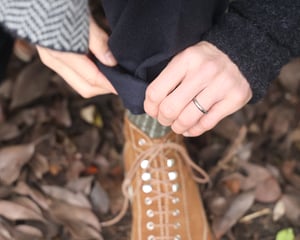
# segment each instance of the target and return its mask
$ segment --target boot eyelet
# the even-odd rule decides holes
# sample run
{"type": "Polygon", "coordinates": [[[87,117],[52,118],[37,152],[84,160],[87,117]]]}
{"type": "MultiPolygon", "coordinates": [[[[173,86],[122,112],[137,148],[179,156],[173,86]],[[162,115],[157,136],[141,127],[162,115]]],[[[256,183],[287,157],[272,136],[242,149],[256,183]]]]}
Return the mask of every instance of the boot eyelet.
{"type": "Polygon", "coordinates": [[[144,146],[146,144],[146,140],[144,138],[140,138],[138,141],[138,145],[140,146],[144,146]]]}
{"type": "Polygon", "coordinates": [[[144,193],[148,193],[152,192],[152,186],[150,184],[146,184],[142,186],[142,189],[144,193]]]}
{"type": "Polygon", "coordinates": [[[179,184],[172,184],[172,192],[174,193],[178,192],[179,188],[179,184]]]}
{"type": "Polygon", "coordinates": [[[155,240],[155,237],[152,235],[151,235],[147,237],[147,240],[155,240]]]}
{"type": "Polygon", "coordinates": [[[149,209],[149,211],[148,209],[146,213],[149,218],[150,218],[154,217],[154,213],[153,210],[149,209]]]}
{"type": "Polygon", "coordinates": [[[171,172],[169,172],[168,175],[170,181],[173,181],[177,179],[178,175],[179,174],[175,171],[171,172]]]}
{"type": "Polygon", "coordinates": [[[140,166],[142,169],[147,169],[149,166],[149,160],[145,159],[141,161],[140,166]]]}
{"type": "Polygon", "coordinates": [[[180,235],[176,235],[174,238],[174,240],[181,240],[181,236],[180,235]]]}
{"type": "Polygon", "coordinates": [[[176,197],[172,199],[172,203],[175,204],[179,203],[180,201],[181,200],[177,197],[176,197]]]}
{"type": "Polygon", "coordinates": [[[177,209],[173,211],[172,215],[175,216],[179,216],[180,215],[180,211],[181,210],[177,209]]]}
{"type": "Polygon", "coordinates": [[[146,197],[145,200],[145,204],[149,206],[150,205],[152,204],[152,199],[148,197],[146,197]]]}
{"type": "Polygon", "coordinates": [[[152,222],[148,222],[146,225],[147,229],[151,231],[154,230],[154,223],[152,222]]]}
{"type": "Polygon", "coordinates": [[[179,222],[178,222],[174,224],[174,229],[179,229],[181,225],[180,224],[179,222]]]}
{"type": "Polygon", "coordinates": [[[173,167],[175,164],[175,160],[173,159],[167,159],[166,163],[169,168],[173,167]]]}
{"type": "Polygon", "coordinates": [[[151,180],[151,174],[147,172],[143,173],[141,177],[143,181],[147,181],[151,180]]]}

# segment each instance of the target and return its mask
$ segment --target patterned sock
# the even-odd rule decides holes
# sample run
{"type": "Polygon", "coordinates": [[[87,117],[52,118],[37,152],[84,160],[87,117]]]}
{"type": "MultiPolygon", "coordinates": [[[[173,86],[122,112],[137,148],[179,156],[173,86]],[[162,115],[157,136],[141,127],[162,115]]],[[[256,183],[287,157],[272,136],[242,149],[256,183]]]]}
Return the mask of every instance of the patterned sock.
{"type": "Polygon", "coordinates": [[[133,114],[128,111],[126,111],[126,113],[128,117],[129,120],[141,130],[151,138],[158,138],[163,136],[170,131],[172,130],[170,129],[172,128],[161,125],[157,120],[146,114],[142,114],[138,115],[133,114]]]}

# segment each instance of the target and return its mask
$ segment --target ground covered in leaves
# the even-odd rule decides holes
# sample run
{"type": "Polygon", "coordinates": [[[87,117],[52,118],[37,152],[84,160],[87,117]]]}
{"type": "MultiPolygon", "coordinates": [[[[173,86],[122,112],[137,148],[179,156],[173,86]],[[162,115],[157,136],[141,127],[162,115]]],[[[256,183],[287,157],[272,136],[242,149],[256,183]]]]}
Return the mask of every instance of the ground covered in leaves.
{"type": "MultiPolygon", "coordinates": [[[[32,60],[26,63],[13,56],[10,64],[7,79],[0,86],[0,239],[7,240],[105,239],[114,240],[129,240],[131,219],[129,210],[125,218],[115,226],[103,228],[100,223],[116,215],[122,207],[123,200],[121,185],[123,177],[122,150],[124,141],[122,133],[123,106],[116,96],[107,95],[89,99],[82,99],[67,86],[61,78],[42,65],[36,55],[32,60]]],[[[193,159],[209,173],[211,181],[207,186],[201,186],[204,201],[212,228],[219,239],[246,239],[269,240],[276,239],[281,240],[300,239],[300,79],[300,61],[296,60],[285,69],[274,83],[265,99],[257,104],[248,106],[223,121],[212,131],[196,138],[187,139],[186,143],[193,159]],[[287,238],[288,234],[294,238],[287,238]]]]}

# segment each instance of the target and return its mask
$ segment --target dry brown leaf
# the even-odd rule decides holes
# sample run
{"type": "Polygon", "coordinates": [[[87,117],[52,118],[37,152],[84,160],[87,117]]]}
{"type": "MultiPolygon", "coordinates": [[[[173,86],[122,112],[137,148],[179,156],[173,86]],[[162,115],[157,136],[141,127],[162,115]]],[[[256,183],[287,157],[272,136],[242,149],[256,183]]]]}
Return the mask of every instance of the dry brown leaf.
{"type": "Polygon", "coordinates": [[[35,151],[35,145],[33,144],[27,144],[23,145],[19,145],[6,147],[1,149],[0,152],[0,180],[3,184],[8,185],[12,184],[18,177],[20,173],[21,168],[31,159],[35,151]]]}
{"type": "Polygon", "coordinates": [[[292,109],[287,107],[283,105],[276,105],[275,107],[271,108],[268,112],[267,118],[266,119],[264,123],[264,131],[270,133],[271,133],[273,139],[277,140],[278,139],[286,135],[290,128],[292,120],[294,119],[295,113],[292,109]]]}
{"type": "Polygon", "coordinates": [[[82,133],[82,135],[78,136],[75,140],[76,146],[78,147],[78,151],[83,154],[84,158],[89,159],[93,159],[95,155],[96,151],[100,141],[100,138],[98,129],[96,127],[92,127],[82,133]],[[88,142],[87,140],[88,138],[88,142]]]}
{"type": "Polygon", "coordinates": [[[231,193],[236,194],[241,191],[241,185],[244,180],[245,182],[245,178],[247,178],[241,174],[237,172],[235,172],[223,178],[221,181],[224,185],[226,189],[230,191],[231,193]]]}
{"type": "Polygon", "coordinates": [[[296,94],[298,89],[299,89],[300,83],[300,58],[296,58],[289,63],[284,66],[281,70],[280,74],[279,75],[279,80],[282,85],[289,91],[295,94],[296,94]]]}
{"type": "Polygon", "coordinates": [[[31,169],[36,177],[37,179],[41,179],[45,173],[47,173],[49,170],[49,166],[48,159],[44,156],[38,153],[39,154],[36,154],[34,158],[30,161],[30,165],[31,169]]]}
{"type": "Polygon", "coordinates": [[[20,74],[19,74],[13,89],[12,97],[12,101],[10,107],[12,109],[18,108],[34,101],[43,96],[48,88],[49,81],[51,77],[52,73],[49,69],[45,68],[45,66],[38,60],[37,60],[26,66],[20,74]]]}
{"type": "Polygon", "coordinates": [[[23,225],[19,225],[15,227],[15,231],[16,230],[24,234],[27,234],[35,237],[42,238],[43,236],[43,234],[41,230],[32,226],[21,224],[23,225]]]}
{"type": "Polygon", "coordinates": [[[281,189],[276,179],[272,176],[263,181],[259,184],[257,186],[255,190],[255,199],[260,202],[267,203],[271,203],[276,201],[280,198],[282,193],[281,190],[281,189]]]}
{"type": "Polygon", "coordinates": [[[85,194],[86,195],[90,195],[91,190],[92,186],[92,184],[94,177],[92,176],[86,176],[88,177],[83,177],[69,181],[66,186],[66,187],[74,192],[81,192],[85,194]]]}
{"type": "Polygon", "coordinates": [[[251,192],[245,192],[237,196],[231,203],[228,209],[224,215],[221,219],[216,219],[213,223],[213,230],[218,240],[219,239],[227,232],[227,231],[231,229],[231,227],[235,225],[240,218],[248,211],[253,204],[255,199],[254,192],[250,191],[251,192]]]}
{"type": "Polygon", "coordinates": [[[41,215],[42,215],[42,212],[38,205],[33,201],[30,198],[21,196],[16,196],[11,199],[11,201],[26,208],[30,209],[35,212],[41,215]]]}
{"type": "Polygon", "coordinates": [[[0,224],[0,240],[15,240],[13,232],[13,228],[9,223],[8,225],[7,221],[1,221],[0,224]]]}
{"type": "Polygon", "coordinates": [[[69,222],[65,222],[65,226],[69,231],[71,233],[74,240],[83,240],[81,239],[88,240],[101,240],[103,239],[99,231],[89,226],[83,222],[77,221],[67,221],[69,222]]]}
{"type": "Polygon", "coordinates": [[[255,188],[259,183],[270,177],[271,177],[271,173],[265,168],[261,166],[252,163],[244,162],[240,162],[240,168],[245,171],[246,171],[247,175],[241,183],[241,187],[243,190],[247,190],[255,188]]]}
{"type": "Polygon", "coordinates": [[[50,204],[51,204],[51,201],[40,192],[37,190],[28,186],[25,182],[20,182],[22,181],[18,182],[14,189],[14,192],[19,194],[22,195],[28,196],[36,202],[42,209],[46,210],[48,209],[50,204]]]}
{"type": "Polygon", "coordinates": [[[296,161],[285,161],[282,166],[282,172],[285,178],[295,187],[300,189],[300,174],[299,176],[296,172],[298,168],[300,171],[300,163],[296,161]]]}
{"type": "Polygon", "coordinates": [[[59,124],[65,127],[71,127],[72,123],[72,120],[69,111],[68,107],[68,103],[65,99],[65,101],[59,101],[55,102],[54,106],[50,109],[50,114],[53,119],[59,124]]]}
{"type": "Polygon", "coordinates": [[[79,192],[76,193],[72,192],[69,190],[68,189],[57,186],[49,186],[43,185],[45,186],[41,186],[41,187],[45,193],[53,198],[64,201],[64,202],[77,206],[87,208],[91,208],[90,202],[89,202],[87,198],[83,193],[79,192]]]}
{"type": "Polygon", "coordinates": [[[20,131],[17,125],[10,123],[1,123],[0,126],[0,141],[4,141],[11,140],[19,136],[20,135],[20,131]]]}
{"type": "Polygon", "coordinates": [[[298,226],[300,226],[300,196],[299,194],[287,193],[283,195],[281,199],[284,204],[285,210],[285,216],[294,224],[298,226]]]}
{"type": "Polygon", "coordinates": [[[281,198],[275,205],[273,211],[273,221],[277,221],[282,218],[285,214],[285,206],[283,201],[282,200],[281,198]]]}
{"type": "Polygon", "coordinates": [[[70,180],[75,180],[79,178],[81,173],[83,172],[86,167],[82,161],[81,156],[81,154],[76,154],[79,156],[74,156],[75,159],[72,162],[68,168],[66,174],[66,178],[70,180]]]}
{"type": "Polygon", "coordinates": [[[92,209],[80,207],[68,204],[61,201],[53,201],[52,205],[51,203],[49,214],[50,213],[53,219],[60,223],[71,222],[75,221],[76,222],[81,222],[86,224],[94,228],[99,231],[101,230],[101,226],[99,221],[95,215],[91,210],[92,209]]]}
{"type": "Polygon", "coordinates": [[[2,82],[0,85],[0,97],[5,99],[9,99],[10,98],[12,93],[13,83],[11,80],[7,79],[7,80],[2,82]]]}
{"type": "Polygon", "coordinates": [[[37,220],[45,222],[45,219],[38,213],[28,208],[13,202],[4,200],[0,200],[0,215],[6,217],[6,218],[14,221],[17,220],[37,220]]]}
{"type": "Polygon", "coordinates": [[[213,214],[213,215],[218,217],[223,216],[228,207],[228,199],[222,196],[218,195],[215,193],[212,194],[215,196],[209,196],[206,200],[209,210],[209,212],[213,214]]]}
{"type": "Polygon", "coordinates": [[[90,197],[93,207],[93,209],[103,214],[108,213],[110,206],[110,202],[109,197],[107,193],[103,188],[97,180],[94,185],[91,192],[90,197]]]}
{"type": "Polygon", "coordinates": [[[228,118],[230,117],[224,119],[212,130],[215,132],[219,135],[231,141],[233,141],[237,136],[239,132],[239,130],[241,126],[232,118],[228,118]]]}

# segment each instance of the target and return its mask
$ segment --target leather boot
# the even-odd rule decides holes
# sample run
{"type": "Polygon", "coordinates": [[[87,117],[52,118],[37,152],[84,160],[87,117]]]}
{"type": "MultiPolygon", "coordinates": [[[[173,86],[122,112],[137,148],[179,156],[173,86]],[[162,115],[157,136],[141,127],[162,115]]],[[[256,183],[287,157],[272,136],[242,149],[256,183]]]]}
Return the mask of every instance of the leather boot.
{"type": "Polygon", "coordinates": [[[161,138],[153,139],[150,138],[127,119],[125,119],[124,130],[126,142],[124,148],[125,180],[124,179],[123,189],[125,196],[130,200],[132,211],[132,229],[131,240],[209,240],[213,239],[206,217],[196,182],[200,183],[204,183],[208,181],[206,173],[189,158],[184,145],[182,137],[172,132],[161,138]],[[202,178],[197,177],[195,173],[202,175],[202,178]]]}

